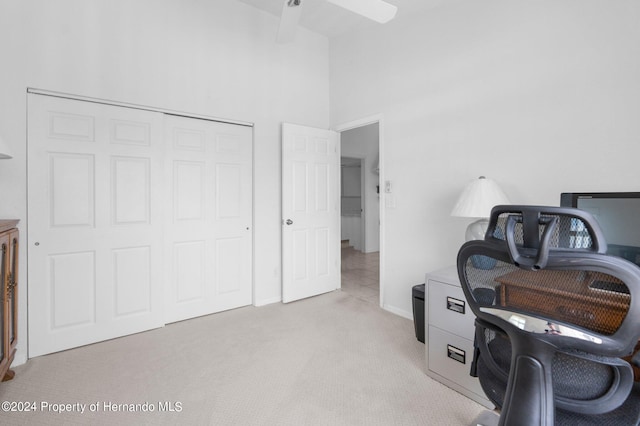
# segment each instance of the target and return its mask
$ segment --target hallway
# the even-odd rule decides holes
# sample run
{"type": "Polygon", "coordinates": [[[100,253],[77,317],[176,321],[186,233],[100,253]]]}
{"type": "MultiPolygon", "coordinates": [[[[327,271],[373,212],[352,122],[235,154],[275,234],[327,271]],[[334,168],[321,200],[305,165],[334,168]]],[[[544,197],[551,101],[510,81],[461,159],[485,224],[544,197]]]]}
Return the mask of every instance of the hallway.
{"type": "Polygon", "coordinates": [[[348,241],[342,241],[341,255],[342,263],[342,290],[353,296],[366,301],[379,305],[379,252],[365,253],[359,251],[348,245],[348,241]]]}

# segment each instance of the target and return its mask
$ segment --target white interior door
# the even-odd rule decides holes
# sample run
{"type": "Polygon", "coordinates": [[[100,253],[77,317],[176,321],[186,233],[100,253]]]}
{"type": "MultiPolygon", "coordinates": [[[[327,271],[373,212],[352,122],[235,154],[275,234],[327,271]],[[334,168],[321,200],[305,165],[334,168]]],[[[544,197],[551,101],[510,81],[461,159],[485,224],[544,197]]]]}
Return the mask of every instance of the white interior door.
{"type": "Polygon", "coordinates": [[[162,307],[163,282],[162,267],[162,163],[163,141],[162,126],[163,114],[34,94],[28,94],[28,235],[29,357],[35,356],[163,326],[162,307]]]}
{"type": "Polygon", "coordinates": [[[168,115],[165,122],[166,154],[165,170],[170,186],[167,199],[165,235],[165,256],[168,270],[166,292],[166,323],[251,304],[252,288],[252,128],[244,126],[168,115]]]}
{"type": "Polygon", "coordinates": [[[283,123],[282,132],[282,207],[283,215],[282,226],[283,302],[289,302],[331,291],[340,287],[340,171],[339,134],[331,131],[283,123]]]}

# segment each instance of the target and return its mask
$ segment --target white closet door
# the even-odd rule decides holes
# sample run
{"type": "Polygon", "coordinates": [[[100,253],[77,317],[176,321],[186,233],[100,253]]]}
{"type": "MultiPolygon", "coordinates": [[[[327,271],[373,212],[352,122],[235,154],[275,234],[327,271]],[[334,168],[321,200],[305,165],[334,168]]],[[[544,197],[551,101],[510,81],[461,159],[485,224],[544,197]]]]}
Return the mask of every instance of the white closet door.
{"type": "Polygon", "coordinates": [[[152,112],[34,94],[28,94],[28,237],[29,357],[45,354],[162,326],[163,265],[162,260],[162,221],[163,114],[152,112]]]}
{"type": "Polygon", "coordinates": [[[244,126],[168,115],[165,121],[166,156],[165,169],[170,188],[167,199],[165,234],[165,258],[168,269],[165,302],[165,317],[167,323],[252,304],[252,128],[244,126]]]}

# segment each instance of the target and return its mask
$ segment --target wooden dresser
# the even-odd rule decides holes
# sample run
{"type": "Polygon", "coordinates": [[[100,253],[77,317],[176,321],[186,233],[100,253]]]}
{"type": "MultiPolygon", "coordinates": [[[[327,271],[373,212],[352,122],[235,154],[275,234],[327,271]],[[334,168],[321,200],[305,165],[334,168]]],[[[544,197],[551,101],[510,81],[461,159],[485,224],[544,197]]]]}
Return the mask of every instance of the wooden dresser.
{"type": "Polygon", "coordinates": [[[14,378],[14,372],[9,369],[15,355],[18,335],[17,331],[18,327],[17,317],[18,309],[18,291],[17,287],[18,279],[18,254],[19,236],[17,226],[18,220],[0,220],[0,250],[1,255],[0,268],[0,377],[3,382],[14,378]]]}

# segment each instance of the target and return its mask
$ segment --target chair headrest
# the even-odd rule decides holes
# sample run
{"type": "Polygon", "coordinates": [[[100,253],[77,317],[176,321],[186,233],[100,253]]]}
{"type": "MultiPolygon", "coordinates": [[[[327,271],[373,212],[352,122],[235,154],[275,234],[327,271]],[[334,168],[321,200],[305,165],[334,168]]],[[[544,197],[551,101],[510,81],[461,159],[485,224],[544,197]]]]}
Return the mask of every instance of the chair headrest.
{"type": "Polygon", "coordinates": [[[511,258],[515,265],[524,269],[541,269],[545,267],[548,254],[550,250],[581,250],[604,254],[607,250],[607,245],[600,227],[594,217],[588,212],[573,208],[518,205],[501,205],[493,208],[491,214],[485,240],[506,240],[511,258]]]}

